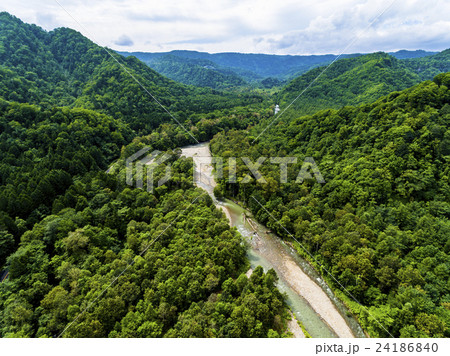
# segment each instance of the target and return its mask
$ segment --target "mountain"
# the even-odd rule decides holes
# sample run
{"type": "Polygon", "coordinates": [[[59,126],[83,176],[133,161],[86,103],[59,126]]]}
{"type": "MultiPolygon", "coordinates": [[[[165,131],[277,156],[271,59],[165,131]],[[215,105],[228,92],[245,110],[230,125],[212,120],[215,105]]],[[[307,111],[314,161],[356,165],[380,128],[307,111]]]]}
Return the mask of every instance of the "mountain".
{"type": "Polygon", "coordinates": [[[159,73],[175,81],[189,85],[192,85],[200,87],[209,87],[215,89],[230,89],[245,85],[247,84],[241,77],[231,70],[227,69],[222,69],[213,62],[207,60],[197,59],[191,59],[179,57],[171,55],[167,55],[157,59],[152,65],[152,68],[159,73]]]}
{"type": "Polygon", "coordinates": [[[260,81],[266,78],[270,78],[285,79],[294,75],[299,72],[303,73],[316,66],[330,62],[338,56],[332,55],[325,55],[299,56],[233,53],[220,53],[212,54],[203,52],[191,51],[173,51],[169,52],[154,53],[136,52],[118,52],[125,56],[134,56],[153,68],[155,64],[163,57],[168,55],[191,60],[206,60],[221,68],[234,72],[248,82],[260,81]]]}
{"type": "MultiPolygon", "coordinates": [[[[234,53],[220,53],[212,54],[203,52],[191,51],[177,51],[155,53],[139,52],[118,52],[126,57],[132,55],[139,59],[160,73],[168,76],[175,80],[188,84],[195,84],[197,74],[192,74],[192,72],[197,70],[188,65],[196,66],[196,61],[209,61],[209,66],[224,70],[228,73],[233,73],[250,83],[259,83],[264,80],[267,80],[263,87],[281,86],[283,80],[291,79],[304,73],[318,66],[322,66],[330,63],[338,57],[337,55],[276,55],[256,54],[234,53]],[[173,57],[180,59],[180,63],[187,64],[177,66],[174,62],[173,57]],[[168,54],[173,59],[168,64],[164,58],[167,58],[168,54]],[[193,78],[191,81],[191,74],[193,78]]],[[[415,51],[409,51],[403,50],[389,54],[399,59],[418,58],[429,56],[437,52],[415,51]]],[[[362,54],[346,54],[339,58],[354,58],[362,54]]]]}
{"type": "MultiPolygon", "coordinates": [[[[215,190],[218,196],[230,197],[247,205],[258,220],[287,241],[303,256],[310,258],[303,248],[314,256],[316,266],[336,289],[343,286],[358,302],[346,292],[339,292],[371,337],[450,337],[450,325],[448,266],[450,247],[450,184],[450,72],[408,89],[392,93],[373,102],[356,107],[346,106],[337,110],[327,109],[310,116],[302,116],[275,126],[253,143],[254,138],[265,126],[261,123],[247,131],[235,131],[217,135],[210,143],[213,154],[220,157],[237,157],[237,184],[229,184],[226,173],[215,190]],[[297,157],[297,163],[288,164],[286,184],[280,181],[280,168],[278,164],[263,164],[258,170],[267,183],[252,179],[247,183],[245,177],[251,173],[240,157],[253,157],[252,162],[259,157],[297,157]],[[312,157],[317,165],[317,169],[304,164],[306,157],[312,157]],[[321,173],[326,183],[320,185],[312,173],[321,173]],[[335,279],[331,279],[325,270],[331,271],[335,279]]],[[[384,54],[371,56],[376,62],[369,65],[376,70],[376,63],[395,60],[384,54]]],[[[224,173],[232,168],[225,166],[224,173]]],[[[382,65],[379,70],[387,71],[382,65]]]]}
{"type": "Polygon", "coordinates": [[[176,57],[199,60],[207,60],[214,63],[219,66],[233,70],[246,71],[251,73],[258,78],[262,79],[268,77],[277,77],[282,76],[295,68],[298,71],[304,68],[310,68],[311,66],[333,60],[336,57],[332,55],[316,56],[283,56],[260,54],[228,53],[220,53],[212,54],[203,52],[191,51],[181,51],[180,50],[162,53],[122,52],[119,53],[127,56],[131,55],[135,56],[144,62],[151,66],[156,61],[162,57],[169,54],[176,57]]]}
{"type": "Polygon", "coordinates": [[[310,114],[326,108],[339,108],[346,105],[355,105],[372,102],[384,95],[413,86],[421,81],[419,75],[408,69],[403,62],[385,53],[381,52],[348,59],[342,59],[332,64],[328,69],[321,67],[312,70],[293,80],[281,90],[277,97],[282,110],[295,100],[299,94],[306,90],[295,102],[288,112],[292,115],[297,116],[305,114],[310,114]]]}
{"type": "Polygon", "coordinates": [[[25,24],[13,16],[3,12],[0,16],[0,78],[5,99],[25,103],[33,103],[43,105],[60,105],[87,108],[120,118],[130,124],[132,128],[140,132],[147,132],[165,122],[174,122],[173,118],[153,99],[156,99],[183,122],[193,113],[207,112],[262,101],[253,94],[225,95],[208,88],[195,88],[177,83],[159,74],[135,58],[124,58],[109,50],[114,59],[104,50],[74,30],[63,28],[48,32],[34,25],[25,24]],[[122,66],[126,67],[129,73],[125,72],[122,66]]]}
{"type": "Polygon", "coordinates": [[[417,58],[406,60],[404,62],[405,66],[412,71],[419,75],[422,80],[428,80],[440,73],[444,73],[450,71],[450,49],[441,52],[434,55],[423,58],[417,58]]]}
{"type": "Polygon", "coordinates": [[[421,50],[410,51],[408,50],[399,50],[401,51],[387,53],[398,59],[404,59],[421,58],[428,57],[440,53],[438,52],[433,52],[421,50]]]}
{"type": "MultiPolygon", "coordinates": [[[[231,127],[242,129],[254,124],[258,117],[242,118],[252,109],[236,107],[263,100],[256,94],[224,94],[214,90],[182,85],[160,75],[135,58],[123,58],[112,52],[114,59],[105,51],[75,31],[63,28],[47,32],[34,25],[28,25],[6,13],[0,13],[0,270],[0,337],[287,337],[288,308],[277,286],[277,273],[257,267],[248,278],[249,265],[242,236],[230,226],[224,214],[215,207],[211,198],[192,184],[193,159],[180,158],[172,149],[195,141],[159,107],[130,75],[137,79],[184,123],[190,134],[204,140],[231,127]],[[172,180],[152,193],[126,185],[126,159],[144,147],[170,151],[172,180]],[[106,171],[113,161],[115,169],[106,171]]],[[[160,176],[166,173],[162,165],[154,174],[160,176]]]]}

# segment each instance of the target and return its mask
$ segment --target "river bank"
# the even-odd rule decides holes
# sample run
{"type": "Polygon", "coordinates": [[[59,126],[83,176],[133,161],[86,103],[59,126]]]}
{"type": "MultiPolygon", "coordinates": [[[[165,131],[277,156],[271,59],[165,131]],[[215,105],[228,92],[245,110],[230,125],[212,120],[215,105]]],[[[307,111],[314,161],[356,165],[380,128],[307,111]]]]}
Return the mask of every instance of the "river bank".
{"type": "MultiPolygon", "coordinates": [[[[294,314],[312,337],[364,337],[362,329],[354,324],[350,327],[348,322],[335,305],[336,300],[331,300],[329,294],[331,290],[327,290],[327,294],[323,288],[324,280],[317,280],[321,277],[313,278],[302,269],[306,265],[299,262],[299,257],[294,254],[290,247],[283,243],[278,237],[267,231],[267,229],[257,222],[247,218],[248,213],[243,208],[231,201],[219,202],[213,197],[213,191],[216,184],[213,174],[212,159],[208,143],[182,148],[182,155],[194,158],[195,167],[194,178],[196,184],[208,192],[218,208],[224,211],[231,225],[236,227],[242,236],[246,237],[248,248],[247,254],[252,268],[260,265],[266,270],[272,268],[276,271],[279,278],[279,289],[287,294],[287,302],[294,314]]],[[[296,329],[295,325],[299,328],[297,321],[293,318],[294,322],[288,324],[290,329],[293,334],[300,337],[305,335],[296,329]]]]}

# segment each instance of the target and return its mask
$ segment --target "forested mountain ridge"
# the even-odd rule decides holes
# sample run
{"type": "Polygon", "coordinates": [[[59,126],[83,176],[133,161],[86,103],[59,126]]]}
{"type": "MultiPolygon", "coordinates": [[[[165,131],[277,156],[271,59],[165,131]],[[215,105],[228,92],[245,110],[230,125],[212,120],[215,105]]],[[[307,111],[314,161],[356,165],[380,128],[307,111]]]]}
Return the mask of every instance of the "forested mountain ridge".
{"type": "MultiPolygon", "coordinates": [[[[124,160],[144,146],[165,150],[192,142],[191,137],[167,116],[105,51],[75,31],[68,29],[58,29],[48,33],[33,25],[27,25],[9,14],[0,13],[0,64],[0,190],[0,270],[6,270],[9,277],[0,283],[0,337],[245,337],[287,337],[287,308],[283,296],[276,287],[277,275],[258,268],[247,278],[248,263],[242,238],[235,229],[230,228],[224,215],[213,206],[212,200],[192,183],[193,162],[173,154],[171,182],[152,193],[126,186],[124,160]],[[103,172],[119,158],[120,168],[109,174],[103,172]],[[109,284],[120,274],[116,284],[109,284]],[[138,131],[146,135],[136,138],[138,131]]],[[[117,55],[118,60],[186,125],[191,134],[205,140],[219,131],[235,127],[243,129],[256,122],[259,116],[243,117],[250,109],[235,106],[262,101],[260,96],[223,94],[214,90],[190,87],[176,83],[158,74],[134,58],[124,59],[117,55]]]]}
{"type": "MultiPolygon", "coordinates": [[[[260,82],[265,79],[272,78],[281,81],[292,79],[316,67],[325,65],[336,59],[337,55],[279,55],[232,53],[209,53],[193,51],[186,51],[177,50],[169,52],[154,53],[148,52],[118,52],[125,56],[134,56],[158,71],[167,71],[169,68],[163,68],[164,63],[163,58],[169,55],[186,61],[181,61],[186,64],[190,60],[200,61],[205,60],[213,63],[219,67],[231,71],[240,76],[247,82],[260,82]]],[[[435,52],[417,51],[402,51],[390,53],[394,57],[401,59],[426,57],[435,54],[435,52]]],[[[363,54],[345,54],[340,58],[352,58],[363,54]]],[[[184,72],[187,68],[177,67],[176,72],[184,72]]]]}
{"type": "Polygon", "coordinates": [[[227,183],[227,168],[216,191],[217,196],[229,196],[246,203],[256,217],[270,229],[289,241],[304,255],[299,245],[289,237],[284,228],[294,235],[369,311],[380,323],[376,322],[367,312],[347,296],[347,302],[358,315],[362,325],[372,337],[389,337],[380,324],[396,337],[450,337],[449,289],[450,217],[450,129],[450,72],[406,90],[389,94],[373,103],[354,107],[347,106],[337,110],[323,110],[311,116],[304,116],[274,126],[269,135],[263,135],[256,143],[252,143],[255,136],[262,129],[257,126],[248,133],[240,131],[217,135],[210,143],[213,154],[224,157],[251,157],[254,162],[259,157],[298,157],[298,164],[289,165],[288,184],[279,183],[280,172],[276,165],[264,165],[260,170],[268,184],[253,181],[249,184],[242,183],[243,177],[249,173],[242,162],[237,166],[238,184],[227,183]],[[321,185],[310,179],[295,183],[305,157],[313,157],[327,183],[321,185]]]}
{"type": "MultiPolygon", "coordinates": [[[[123,69],[107,52],[74,30],[62,28],[47,32],[36,26],[26,24],[4,11],[0,16],[0,64],[0,78],[11,91],[2,90],[7,100],[45,105],[76,106],[96,110],[121,118],[134,129],[145,133],[162,123],[172,121],[171,117],[123,69]]],[[[123,58],[110,49],[111,54],[126,67],[145,88],[177,117],[179,121],[184,121],[192,114],[260,102],[262,97],[252,94],[227,95],[205,88],[197,88],[180,84],[162,76],[135,58],[123,58]]]]}
{"type": "Polygon", "coordinates": [[[123,55],[128,56],[135,56],[151,67],[163,57],[167,55],[175,56],[181,58],[199,60],[207,60],[214,63],[219,66],[234,71],[238,74],[241,74],[243,78],[249,81],[257,79],[263,79],[267,77],[278,77],[283,78],[287,73],[292,72],[306,71],[312,67],[318,65],[331,61],[337,56],[331,55],[305,56],[282,56],[262,54],[228,53],[217,53],[213,54],[194,51],[184,51],[176,50],[176,51],[157,53],[133,52],[118,52],[123,55]]]}
{"type": "Polygon", "coordinates": [[[203,87],[209,87],[215,89],[232,89],[237,87],[247,85],[246,81],[229,69],[224,69],[220,67],[213,62],[207,60],[183,58],[171,55],[167,55],[162,57],[157,61],[152,64],[152,68],[161,74],[166,76],[171,79],[181,83],[203,87]]]}
{"type": "Polygon", "coordinates": [[[295,102],[290,110],[291,116],[313,113],[325,108],[339,108],[346,105],[357,105],[371,102],[394,91],[406,89],[421,81],[418,75],[406,68],[401,61],[385,53],[381,52],[348,59],[343,59],[334,63],[329,67],[319,67],[308,72],[293,80],[281,90],[277,97],[277,101],[282,109],[288,105],[312,83],[313,83],[295,102]],[[316,82],[312,82],[317,78],[316,82]]]}
{"type": "Polygon", "coordinates": [[[400,51],[392,52],[387,53],[389,54],[395,57],[395,58],[403,60],[404,59],[416,59],[420,58],[429,57],[439,53],[440,52],[433,52],[421,50],[410,51],[406,50],[398,50],[400,51]]]}
{"type": "Polygon", "coordinates": [[[431,56],[424,58],[419,58],[409,59],[404,61],[405,66],[419,75],[422,80],[429,80],[440,73],[446,72],[450,72],[450,49],[446,50],[431,56]]]}

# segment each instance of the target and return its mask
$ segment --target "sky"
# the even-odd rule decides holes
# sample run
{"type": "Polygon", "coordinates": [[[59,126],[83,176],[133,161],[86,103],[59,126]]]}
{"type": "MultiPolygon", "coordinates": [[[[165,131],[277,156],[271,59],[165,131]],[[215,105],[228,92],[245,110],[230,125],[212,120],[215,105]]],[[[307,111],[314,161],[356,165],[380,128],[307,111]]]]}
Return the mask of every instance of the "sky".
{"type": "Polygon", "coordinates": [[[213,53],[222,52],[234,52],[301,55],[316,54],[364,53],[380,51],[390,52],[403,49],[414,50],[419,49],[438,51],[450,48],[450,0],[223,0],[146,0],[0,0],[0,11],[6,11],[29,23],[34,23],[49,31],[58,27],[69,27],[78,31],[98,44],[122,51],[162,52],[174,50],[195,50],[213,53]]]}

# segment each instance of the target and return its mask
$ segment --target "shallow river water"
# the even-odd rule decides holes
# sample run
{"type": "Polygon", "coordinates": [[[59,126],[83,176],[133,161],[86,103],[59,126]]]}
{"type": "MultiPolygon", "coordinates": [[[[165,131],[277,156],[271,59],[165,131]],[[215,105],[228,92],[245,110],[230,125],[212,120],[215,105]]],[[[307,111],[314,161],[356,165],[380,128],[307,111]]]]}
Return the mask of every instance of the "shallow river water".
{"type": "Polygon", "coordinates": [[[182,155],[186,157],[193,157],[195,166],[194,177],[196,185],[206,190],[213,200],[216,206],[224,211],[230,222],[246,239],[247,253],[252,269],[259,265],[266,270],[273,268],[279,276],[278,288],[287,295],[287,303],[297,318],[312,337],[364,337],[364,332],[354,318],[347,316],[347,309],[336,297],[317,272],[289,246],[279,238],[253,219],[245,218],[251,214],[232,201],[219,202],[214,198],[213,191],[216,184],[213,174],[212,159],[208,143],[201,144],[182,148],[182,155]]]}

